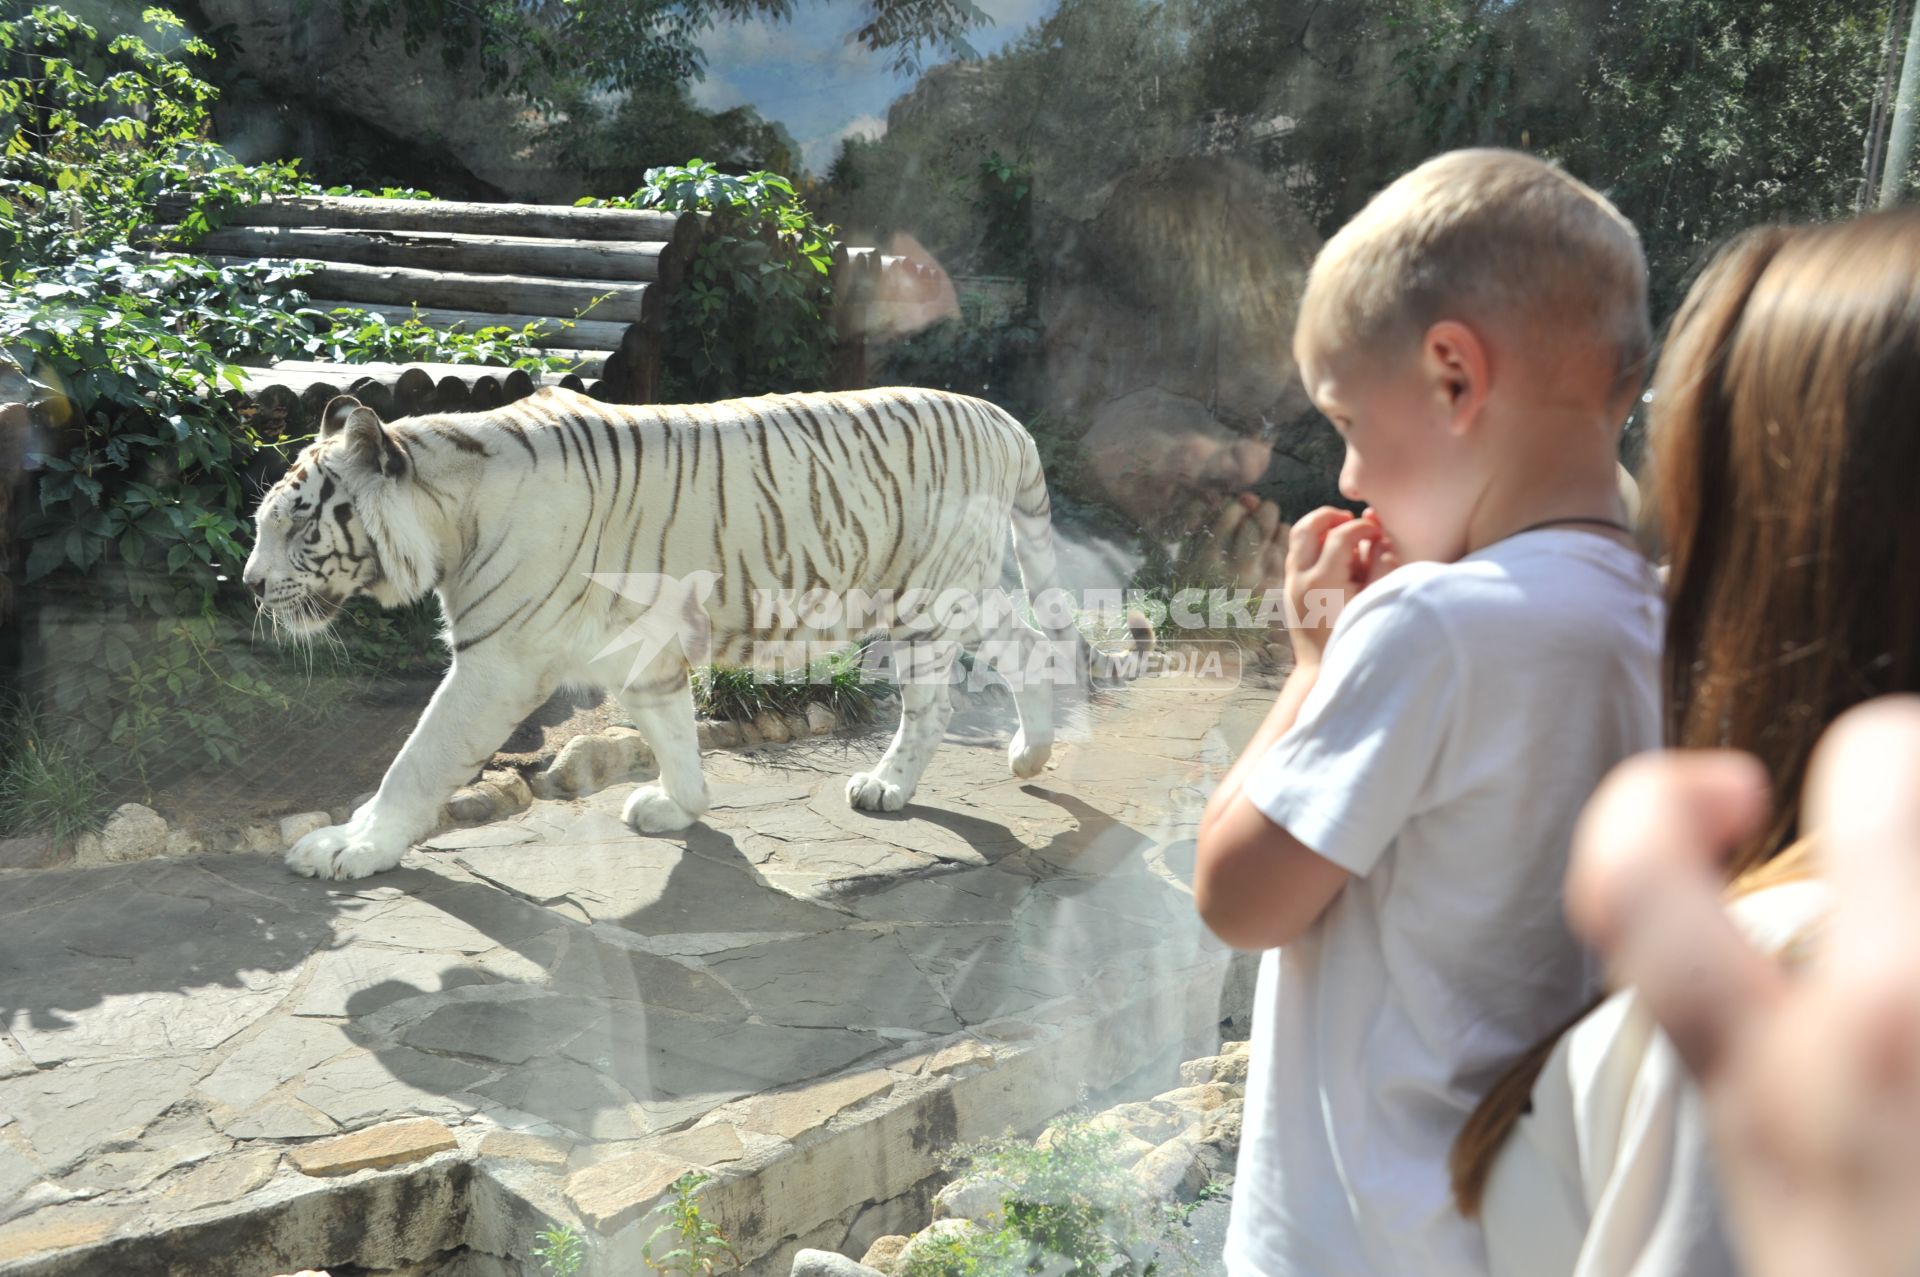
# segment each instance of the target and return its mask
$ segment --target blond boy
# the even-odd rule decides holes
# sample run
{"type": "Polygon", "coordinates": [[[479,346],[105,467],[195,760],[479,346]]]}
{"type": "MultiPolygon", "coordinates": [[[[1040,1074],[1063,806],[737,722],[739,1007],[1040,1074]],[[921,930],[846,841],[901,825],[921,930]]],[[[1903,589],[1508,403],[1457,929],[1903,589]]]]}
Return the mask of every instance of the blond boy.
{"type": "Polygon", "coordinates": [[[1226,1257],[1231,1277],[1445,1277],[1486,1271],[1478,1230],[1452,1208],[1446,1161],[1460,1123],[1512,1058],[1584,1004],[1596,975],[1562,920],[1561,883],[1574,816],[1606,771],[1623,756],[1658,745],[1658,588],[1623,520],[1615,447],[1649,350],[1645,264],[1635,231],[1605,199],[1551,165],[1518,153],[1478,149],[1439,156],[1390,185],[1328,243],[1311,271],[1294,342],[1306,389],[1346,441],[1341,494],[1371,507],[1361,516],[1325,507],[1294,525],[1285,570],[1297,664],[1268,718],[1211,799],[1201,824],[1195,894],[1203,919],[1228,944],[1262,951],[1246,1114],[1226,1257]]]}

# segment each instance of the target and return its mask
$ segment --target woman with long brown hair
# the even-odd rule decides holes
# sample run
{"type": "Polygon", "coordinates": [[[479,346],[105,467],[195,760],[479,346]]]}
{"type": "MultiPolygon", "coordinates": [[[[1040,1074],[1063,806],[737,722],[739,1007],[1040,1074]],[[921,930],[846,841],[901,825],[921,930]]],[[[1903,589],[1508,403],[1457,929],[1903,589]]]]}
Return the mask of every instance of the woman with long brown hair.
{"type": "MultiPolygon", "coordinates": [[[[1816,739],[1845,710],[1880,694],[1920,690],[1920,211],[1902,210],[1819,228],[1766,228],[1743,235],[1700,277],[1675,320],[1656,376],[1650,427],[1652,506],[1670,561],[1664,679],[1666,734],[1670,746],[1742,750],[1757,759],[1778,805],[1726,860],[1731,915],[1757,943],[1791,961],[1826,906],[1798,800],[1816,739]]],[[[1452,1169],[1460,1209],[1483,1219],[1495,1277],[1737,1272],[1720,1220],[1716,1181],[1699,1101],[1676,1050],[1632,991],[1618,994],[1537,1047],[1494,1083],[1456,1141],[1452,1169]]]]}

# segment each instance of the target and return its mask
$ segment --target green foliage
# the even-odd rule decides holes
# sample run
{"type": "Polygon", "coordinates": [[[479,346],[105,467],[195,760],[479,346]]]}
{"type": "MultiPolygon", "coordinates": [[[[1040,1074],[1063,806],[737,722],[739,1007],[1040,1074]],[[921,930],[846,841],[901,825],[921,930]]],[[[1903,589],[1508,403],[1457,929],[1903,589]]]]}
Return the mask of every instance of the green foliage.
{"type": "Polygon", "coordinates": [[[935,68],[914,94],[923,104],[904,102],[883,138],[846,140],[833,164],[831,197],[821,202],[821,215],[883,243],[894,230],[911,232],[952,276],[1005,270],[1021,258],[1021,236],[1043,254],[1061,243],[1063,211],[1086,212],[1103,187],[1146,159],[1188,151],[1190,128],[1211,89],[1196,74],[1193,37],[1199,17],[1209,6],[1199,0],[1063,0],[1002,52],[980,63],[935,68]]]}
{"type": "Polygon", "coordinates": [[[1739,229],[1771,219],[1822,220],[1850,214],[1861,206],[1865,134],[1880,76],[1886,0],[1763,0],[1625,0],[1618,4],[1570,6],[1551,0],[1400,0],[1385,7],[1386,25],[1396,42],[1395,67],[1410,98],[1413,134],[1428,151],[1478,143],[1531,147],[1607,192],[1640,229],[1652,269],[1657,315],[1669,311],[1689,275],[1712,247],[1739,229]]]}
{"type": "Polygon", "coordinates": [[[105,785],[68,733],[20,699],[0,713],[0,740],[4,740],[6,753],[0,757],[0,832],[11,834],[46,832],[64,840],[98,826],[103,807],[105,785]]]}
{"type": "Polygon", "coordinates": [[[1031,154],[1022,153],[1016,160],[1007,160],[995,149],[978,164],[980,191],[974,202],[983,222],[980,267],[987,272],[1025,277],[1033,270],[1031,154]]]}
{"type": "MultiPolygon", "coordinates": [[[[1041,331],[1037,317],[1029,309],[998,323],[978,323],[964,316],[946,318],[889,346],[876,362],[876,371],[884,384],[916,385],[970,395],[993,401],[1025,421],[1038,438],[1035,407],[1030,387],[1037,370],[1034,365],[1040,350],[1041,331]]],[[[1055,475],[1050,466],[1047,471],[1050,481],[1055,475]]]]}
{"type": "Polygon", "coordinates": [[[314,323],[314,330],[295,346],[302,358],[349,364],[427,362],[508,366],[533,372],[566,371],[573,366],[567,355],[538,346],[542,337],[571,326],[573,321],[541,320],[518,328],[502,325],[483,326],[471,332],[436,329],[414,315],[396,323],[380,314],[341,307],[324,314],[306,307],[296,312],[301,319],[314,323]]]}
{"type": "MultiPolygon", "coordinates": [[[[549,363],[525,350],[529,333],[501,330],[444,338],[419,325],[321,315],[298,288],[307,267],[288,261],[221,267],[181,252],[155,254],[135,245],[160,219],[161,193],[177,198],[183,241],[265,194],[318,191],[289,164],[231,166],[205,140],[211,92],[188,64],[209,54],[163,9],[143,13],[145,37],[102,32],[52,5],[0,23],[0,138],[0,399],[36,405],[27,458],[36,482],[17,531],[28,544],[20,613],[32,623],[23,674],[37,710],[65,725],[64,747],[114,789],[151,783],[154,767],[241,762],[252,734],[297,712],[319,714],[330,697],[315,693],[311,652],[292,660],[252,650],[250,602],[236,596],[248,508],[254,496],[244,477],[271,473],[288,442],[260,437],[238,395],[239,361],[301,356],[351,362],[390,357],[549,363]]],[[[409,664],[398,644],[418,639],[417,627],[383,620],[349,629],[332,671],[363,678],[382,663],[409,664]]],[[[73,825],[59,804],[39,804],[35,819],[59,829],[73,825]]]]}
{"type": "Polygon", "coordinates": [[[207,110],[214,90],[195,75],[185,59],[211,55],[205,43],[180,37],[183,23],[166,9],[148,8],[141,23],[157,41],[176,43],[172,52],[163,54],[136,33],[106,37],[62,8],[43,4],[0,26],[0,47],[7,74],[0,89],[0,262],[9,265],[131,236],[167,180],[212,165],[206,140],[207,110]]]}
{"type": "Polygon", "coordinates": [[[663,82],[636,87],[624,95],[610,100],[603,94],[583,89],[567,101],[543,136],[557,164],[579,172],[590,195],[621,196],[645,185],[648,170],[681,162],[688,156],[702,156],[724,173],[797,172],[800,166],[800,147],[782,124],[764,119],[752,106],[742,105],[720,111],[706,111],[695,104],[685,83],[663,82]]]}
{"type": "Polygon", "coordinates": [[[713,1223],[703,1218],[695,1198],[698,1189],[712,1177],[704,1173],[686,1172],[673,1183],[675,1198],[667,1207],[667,1220],[656,1228],[642,1249],[642,1258],[647,1267],[665,1277],[713,1277],[723,1260],[736,1269],[742,1262],[731,1244],[713,1223]],[[655,1247],[664,1241],[669,1248],[656,1255],[655,1247]]]}
{"type": "Polygon", "coordinates": [[[575,1277],[584,1262],[585,1255],[583,1239],[570,1228],[561,1227],[541,1231],[536,1236],[536,1244],[532,1250],[533,1256],[540,1261],[543,1271],[550,1277],[575,1277]]]}
{"type": "Polygon", "coordinates": [[[1122,1133],[1116,1128],[1095,1125],[1083,1111],[1056,1120],[1042,1145],[1009,1136],[960,1148],[948,1157],[949,1168],[1006,1187],[1000,1210],[977,1232],[936,1244],[918,1243],[902,1277],[1012,1277],[1032,1273],[1081,1277],[1158,1277],[1191,1271],[1195,1262],[1180,1206],[1153,1198],[1119,1161],[1116,1150],[1122,1133]]]}
{"type": "Polygon", "coordinates": [[[1028,1271],[1022,1264],[1025,1252],[1012,1228],[1002,1226],[962,1235],[951,1233],[926,1237],[914,1243],[912,1253],[900,1277],[1008,1277],[1028,1271]]]}
{"type": "Polygon", "coordinates": [[[1106,185],[1146,160],[1192,152],[1197,120],[1239,128],[1233,153],[1285,181],[1287,195],[1328,235],[1392,178],[1439,149],[1489,143],[1541,152],[1611,196],[1642,230],[1652,267],[1657,319],[1666,313],[1706,248],[1747,224],[1785,218],[1817,220],[1853,212],[1859,200],[1889,0],[1374,0],[1342,5],[1303,0],[1064,0],[999,56],[975,67],[936,70],[884,138],[844,144],[821,215],[866,234],[908,229],[955,275],[984,269],[993,256],[992,212],[981,205],[983,165],[998,154],[1031,179],[1033,241],[1042,251],[1061,240],[1063,219],[1085,217],[1106,185]]]}
{"type": "MultiPolygon", "coordinates": [[[[785,20],[794,10],[793,0],[560,0],[550,3],[474,3],[470,0],[342,0],[340,21],[377,37],[396,31],[409,53],[436,48],[447,66],[471,69],[487,87],[526,97],[537,106],[553,106],[584,90],[643,93],[653,86],[682,83],[703,73],[702,38],[717,22],[765,17],[785,20]]],[[[868,49],[893,51],[899,69],[917,68],[923,49],[966,55],[965,31],[986,21],[987,15],[970,0],[868,0],[865,23],[852,34],[868,49]]]]}
{"type": "Polygon", "coordinates": [[[826,384],[832,336],[828,316],[833,227],[817,222],[787,178],[763,171],[735,177],[721,172],[710,162],[697,159],[684,166],[648,170],[644,187],[630,198],[607,202],[617,206],[711,213],[712,222],[670,307],[665,338],[666,397],[670,400],[701,401],[737,396],[818,389],[826,384]]]}

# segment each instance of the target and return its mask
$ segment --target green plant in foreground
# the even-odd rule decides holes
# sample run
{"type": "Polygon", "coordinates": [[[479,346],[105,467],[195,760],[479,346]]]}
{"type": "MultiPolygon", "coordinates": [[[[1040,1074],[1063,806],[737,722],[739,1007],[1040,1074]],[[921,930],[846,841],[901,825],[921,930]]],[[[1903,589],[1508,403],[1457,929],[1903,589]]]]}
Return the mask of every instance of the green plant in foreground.
{"type": "Polygon", "coordinates": [[[584,1248],[582,1238],[570,1228],[561,1227],[544,1230],[536,1234],[536,1243],[531,1253],[541,1264],[543,1271],[551,1277],[575,1277],[584,1262],[584,1248]]]}
{"type": "Polygon", "coordinates": [[[667,1277],[712,1277],[723,1259],[735,1268],[741,1267],[741,1260],[730,1242],[715,1225],[702,1217],[695,1194],[711,1177],[705,1173],[687,1172],[673,1183],[674,1199],[667,1207],[667,1220],[656,1228],[642,1249],[643,1262],[655,1272],[667,1277]],[[655,1247],[664,1237],[672,1243],[671,1248],[656,1256],[655,1247]]]}
{"type": "Polygon", "coordinates": [[[102,820],[105,788],[99,775],[62,731],[24,702],[15,702],[0,719],[5,725],[0,737],[11,744],[0,766],[0,833],[47,833],[63,840],[97,827],[102,820]]]}

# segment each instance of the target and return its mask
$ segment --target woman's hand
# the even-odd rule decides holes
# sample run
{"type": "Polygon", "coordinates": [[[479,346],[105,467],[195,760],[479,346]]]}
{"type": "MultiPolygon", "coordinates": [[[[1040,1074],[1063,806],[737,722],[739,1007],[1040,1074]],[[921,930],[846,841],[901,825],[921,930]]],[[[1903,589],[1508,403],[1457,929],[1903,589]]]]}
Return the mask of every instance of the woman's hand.
{"type": "Polygon", "coordinates": [[[1707,1103],[1732,1232],[1754,1277],[1909,1277],[1920,1269],[1920,697],[1879,700],[1847,713],[1828,731],[1809,768],[1801,831],[1817,837],[1835,901],[1812,965],[1791,976],[1751,947],[1732,926],[1721,903],[1724,853],[1759,830],[1768,808],[1764,779],[1755,760],[1729,752],[1646,755],[1618,767],[1587,806],[1577,830],[1567,892],[1569,920],[1644,997],[1700,1081],[1707,1103]]]}

